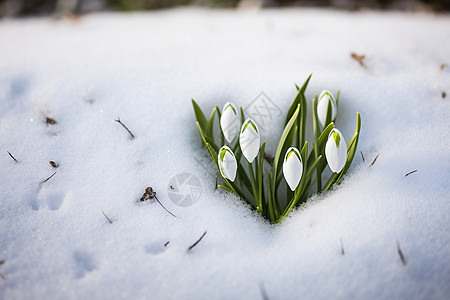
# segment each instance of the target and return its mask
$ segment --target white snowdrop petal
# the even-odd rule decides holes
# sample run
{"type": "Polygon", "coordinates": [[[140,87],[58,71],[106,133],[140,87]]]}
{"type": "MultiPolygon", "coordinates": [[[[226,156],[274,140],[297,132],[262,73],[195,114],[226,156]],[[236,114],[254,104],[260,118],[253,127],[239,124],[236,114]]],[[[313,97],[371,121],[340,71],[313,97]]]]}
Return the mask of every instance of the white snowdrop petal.
{"type": "Polygon", "coordinates": [[[229,147],[225,145],[219,150],[218,155],[218,162],[220,171],[223,177],[224,177],[230,180],[230,181],[234,181],[236,176],[237,168],[237,162],[235,157],[232,151],[229,147]]]}
{"type": "Polygon", "coordinates": [[[226,102],[223,108],[222,113],[220,120],[220,125],[225,138],[230,144],[238,135],[240,127],[240,120],[238,116],[238,112],[235,105],[231,102],[226,102]]]}
{"type": "Polygon", "coordinates": [[[241,149],[244,156],[251,164],[258,154],[260,147],[260,136],[259,131],[257,126],[251,119],[247,119],[243,124],[241,129],[240,136],[240,141],[239,139],[241,149]]]}
{"type": "Polygon", "coordinates": [[[325,154],[328,164],[330,168],[334,173],[338,173],[342,170],[345,165],[347,157],[347,147],[346,142],[342,134],[338,129],[334,128],[330,133],[325,147],[325,154]]]}
{"type": "Polygon", "coordinates": [[[337,111],[336,102],[333,95],[329,91],[325,90],[323,91],[322,91],[319,97],[317,108],[317,112],[319,121],[321,123],[322,127],[325,125],[326,117],[327,115],[328,103],[331,103],[331,110],[332,108],[331,117],[331,121],[333,121],[336,119],[337,111]]]}
{"type": "Polygon", "coordinates": [[[283,167],[283,175],[291,190],[294,191],[298,185],[301,179],[303,171],[303,166],[301,158],[299,151],[294,147],[292,147],[287,150],[284,160],[283,167]]]}

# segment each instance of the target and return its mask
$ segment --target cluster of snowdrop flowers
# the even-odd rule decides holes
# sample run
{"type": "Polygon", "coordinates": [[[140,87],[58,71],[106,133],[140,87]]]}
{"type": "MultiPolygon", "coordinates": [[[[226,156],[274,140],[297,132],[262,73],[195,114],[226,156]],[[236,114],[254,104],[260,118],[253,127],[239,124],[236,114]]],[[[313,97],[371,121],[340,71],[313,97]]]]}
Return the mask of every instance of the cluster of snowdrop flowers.
{"type": "Polygon", "coordinates": [[[231,102],[226,102],[221,111],[216,105],[208,120],[196,102],[192,100],[197,121],[197,126],[202,140],[222,177],[224,184],[218,186],[225,190],[237,194],[264,217],[273,222],[281,222],[288,214],[294,208],[307,200],[312,191],[320,192],[329,190],[333,185],[338,183],[349,168],[355,154],[359,136],[361,120],[358,112],[355,132],[347,144],[343,135],[334,125],[338,110],[339,91],[336,98],[327,90],[322,91],[319,96],[315,96],[312,102],[314,138],[311,151],[308,151],[308,143],[305,138],[307,106],[306,102],[305,91],[311,77],[310,75],[301,88],[297,87],[298,92],[288,111],[283,132],[280,138],[276,152],[273,158],[265,152],[265,142],[261,144],[260,132],[256,123],[250,118],[245,118],[243,110],[231,102]],[[220,149],[216,142],[214,131],[214,121],[216,113],[220,120],[220,149]],[[322,183],[322,174],[327,165],[332,172],[327,181],[322,183]],[[286,195],[286,206],[282,207],[279,200],[282,195],[286,195]]]}

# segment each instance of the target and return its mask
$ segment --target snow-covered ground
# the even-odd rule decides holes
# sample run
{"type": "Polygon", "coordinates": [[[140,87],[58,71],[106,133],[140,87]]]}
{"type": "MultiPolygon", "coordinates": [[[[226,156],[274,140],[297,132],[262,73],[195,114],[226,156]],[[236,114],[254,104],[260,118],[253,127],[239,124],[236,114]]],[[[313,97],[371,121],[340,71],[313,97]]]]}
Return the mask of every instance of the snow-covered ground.
{"type": "MultiPolygon", "coordinates": [[[[101,14],[86,16],[79,21],[44,19],[6,20],[0,21],[0,262],[0,299],[261,299],[265,294],[271,299],[446,299],[450,294],[450,67],[440,70],[441,63],[450,63],[450,16],[363,12],[356,13],[293,9],[274,11],[243,11],[176,10],[142,14],[101,14]],[[296,92],[294,83],[300,84],[313,72],[307,95],[309,100],[324,88],[341,93],[337,124],[347,139],[353,134],[357,110],[362,114],[362,128],[357,156],[343,183],[330,193],[313,197],[304,208],[294,211],[282,225],[270,225],[251,211],[239,199],[214,188],[216,172],[198,136],[190,98],[194,98],[207,113],[229,100],[248,108],[262,91],[282,111],[265,119],[263,135],[269,153],[274,153],[285,114],[296,92]],[[187,208],[172,203],[170,195],[173,177],[186,171],[201,182],[201,197],[187,208]],[[169,216],[156,202],[137,203],[147,186],[152,186],[161,202],[178,217],[169,216]],[[351,52],[366,55],[364,69],[349,56],[351,52]],[[119,118],[135,134],[134,140],[115,119],[119,118]],[[186,250],[206,231],[204,239],[190,251],[186,250]],[[46,116],[58,123],[46,125],[46,116]],[[55,170],[48,161],[54,161],[60,166],[55,170]],[[398,244],[407,264],[401,262],[398,244]],[[378,153],[376,164],[368,168],[378,153]],[[57,171],[46,183],[40,183],[57,171]],[[15,163],[8,151],[20,162],[15,163]]],[[[182,183],[181,193],[190,192],[182,183]]]]}

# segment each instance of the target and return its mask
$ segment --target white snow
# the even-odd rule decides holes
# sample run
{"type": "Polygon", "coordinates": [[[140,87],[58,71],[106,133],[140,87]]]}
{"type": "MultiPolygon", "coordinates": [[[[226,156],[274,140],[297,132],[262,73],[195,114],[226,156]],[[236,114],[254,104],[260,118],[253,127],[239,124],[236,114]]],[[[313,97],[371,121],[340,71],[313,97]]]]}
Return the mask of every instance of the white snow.
{"type": "Polygon", "coordinates": [[[0,21],[0,171],[0,261],[0,299],[262,299],[262,288],[271,299],[445,299],[450,293],[450,121],[450,66],[441,71],[440,64],[450,62],[450,17],[418,14],[361,12],[356,13],[298,9],[242,12],[184,9],[139,14],[100,14],[84,16],[79,22],[57,21],[48,18],[0,21]],[[269,153],[274,153],[285,115],[296,92],[294,83],[301,84],[311,72],[313,76],[307,91],[308,101],[323,89],[341,93],[336,125],[348,140],[353,132],[358,110],[363,120],[357,157],[343,183],[330,193],[313,197],[301,210],[295,210],[282,225],[269,225],[235,197],[214,189],[216,172],[198,135],[190,99],[194,98],[208,114],[228,101],[246,107],[263,91],[283,112],[269,119],[261,132],[269,153]],[[170,178],[184,171],[198,177],[203,188],[199,201],[188,207],[177,206],[169,200],[170,178]],[[153,187],[159,199],[177,218],[170,216],[156,202],[136,204],[147,186],[153,187]],[[366,55],[366,69],[350,58],[350,52],[366,55]],[[118,117],[136,135],[132,141],[123,127],[115,121],[118,117]],[[204,239],[190,251],[186,250],[206,231],[204,239]],[[407,262],[403,266],[397,248],[397,241],[407,262]],[[56,119],[57,125],[45,125],[46,116],[56,119]],[[61,165],[56,170],[49,164],[51,159],[61,165]],[[373,167],[368,167],[378,153],[379,157],[373,167]],[[102,215],[102,210],[112,220],[112,224],[102,215]],[[20,162],[14,163],[7,150],[20,162]],[[39,184],[56,171],[52,179],[39,184]],[[367,159],[363,163],[359,150],[367,159]]]}

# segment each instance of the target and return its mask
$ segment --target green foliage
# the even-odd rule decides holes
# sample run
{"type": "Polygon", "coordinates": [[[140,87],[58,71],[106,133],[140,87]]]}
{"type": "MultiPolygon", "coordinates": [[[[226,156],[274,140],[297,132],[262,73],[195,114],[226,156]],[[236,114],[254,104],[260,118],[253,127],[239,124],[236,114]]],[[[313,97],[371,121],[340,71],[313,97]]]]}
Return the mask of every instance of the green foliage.
{"type": "MultiPolygon", "coordinates": [[[[265,162],[266,155],[265,150],[266,142],[262,143],[257,158],[251,163],[247,162],[246,170],[240,160],[244,160],[238,141],[233,145],[229,145],[234,153],[238,167],[235,181],[231,182],[222,176],[224,183],[217,186],[228,192],[234,193],[238,195],[262,216],[273,223],[279,223],[297,206],[306,201],[313,191],[313,186],[316,185],[316,192],[328,191],[339,182],[349,169],[355,155],[361,126],[361,118],[358,112],[355,131],[347,146],[347,157],[343,169],[338,173],[333,173],[322,187],[322,174],[326,166],[325,153],[325,147],[330,133],[335,124],[331,120],[331,104],[328,105],[325,126],[321,131],[317,111],[318,98],[316,94],[312,102],[314,140],[311,151],[309,151],[308,143],[305,139],[307,107],[305,93],[306,89],[312,75],[310,75],[300,89],[296,84],[298,92],[289,108],[286,118],[284,128],[271,164],[265,162]],[[283,159],[287,151],[292,146],[301,149],[300,154],[303,165],[302,176],[299,183],[293,192],[289,188],[283,179],[282,168],[283,159]],[[282,183],[286,190],[286,194],[281,195],[279,188],[282,183]],[[286,203],[283,208],[279,202],[286,203]]],[[[194,111],[197,121],[197,126],[202,141],[221,175],[218,163],[217,153],[224,142],[223,130],[220,128],[220,146],[215,143],[213,129],[216,112],[220,120],[221,113],[217,106],[213,110],[208,120],[198,104],[192,99],[194,111]]],[[[341,141],[339,136],[332,136],[337,147],[341,141]]],[[[241,106],[240,110],[241,118],[241,126],[245,119],[244,113],[241,106]]],[[[336,104],[338,103],[340,92],[337,93],[336,104]]]]}

